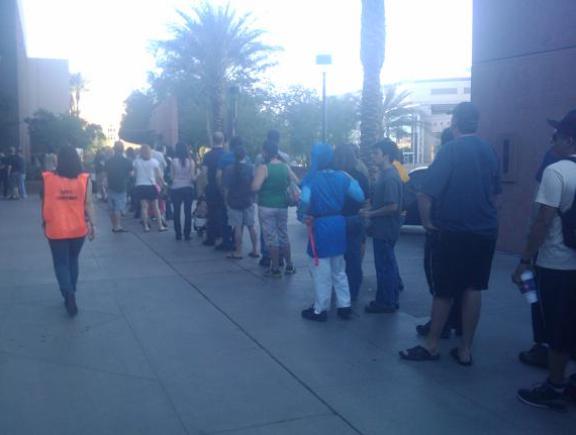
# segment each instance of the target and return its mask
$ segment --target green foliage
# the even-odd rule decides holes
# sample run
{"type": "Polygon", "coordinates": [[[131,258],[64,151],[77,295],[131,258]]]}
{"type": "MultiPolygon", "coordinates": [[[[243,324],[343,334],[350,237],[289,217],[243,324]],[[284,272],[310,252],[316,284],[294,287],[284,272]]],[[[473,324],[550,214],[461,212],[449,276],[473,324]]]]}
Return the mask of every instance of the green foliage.
{"type": "Polygon", "coordinates": [[[81,118],[68,114],[57,114],[44,110],[39,110],[32,117],[25,120],[28,125],[32,150],[33,153],[44,153],[56,150],[62,146],[69,144],[77,148],[87,149],[91,146],[97,146],[105,140],[105,136],[100,125],[94,124],[90,124],[81,118]]]}
{"type": "Polygon", "coordinates": [[[148,128],[154,107],[154,102],[151,96],[145,93],[139,91],[135,91],[125,100],[125,111],[122,118],[119,133],[119,137],[126,141],[136,143],[152,143],[154,138],[154,132],[148,128]]]}
{"type": "Polygon", "coordinates": [[[385,137],[393,137],[397,140],[410,134],[409,130],[415,123],[415,116],[418,112],[416,107],[407,100],[410,95],[410,91],[399,91],[397,85],[387,86],[384,93],[383,108],[383,117],[382,121],[383,127],[383,133],[385,137]]]}

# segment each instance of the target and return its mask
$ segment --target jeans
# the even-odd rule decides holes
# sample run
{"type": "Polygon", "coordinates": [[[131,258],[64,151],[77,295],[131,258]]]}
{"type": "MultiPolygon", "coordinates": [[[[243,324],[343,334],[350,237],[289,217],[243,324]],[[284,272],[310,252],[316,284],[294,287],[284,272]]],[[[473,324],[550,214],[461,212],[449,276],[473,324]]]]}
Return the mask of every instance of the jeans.
{"type": "Polygon", "coordinates": [[[170,194],[174,209],[174,214],[173,216],[175,232],[177,236],[182,236],[181,217],[181,208],[184,207],[184,235],[187,239],[190,237],[192,225],[192,205],[194,198],[194,189],[191,187],[181,187],[183,188],[171,189],[170,194]]]}
{"type": "Polygon", "coordinates": [[[79,256],[85,239],[85,237],[69,239],[49,240],[49,243],[52,255],[54,268],[56,276],[61,292],[64,297],[69,293],[75,293],[77,288],[77,284],[79,273],[79,256]]]}
{"type": "Polygon", "coordinates": [[[374,238],[373,243],[374,256],[377,282],[377,291],[375,300],[375,304],[380,307],[397,309],[399,305],[399,272],[394,249],[395,245],[395,241],[374,238]]]}
{"type": "Polygon", "coordinates": [[[24,173],[20,173],[18,179],[18,189],[20,198],[24,199],[27,198],[26,183],[26,174],[24,173]]]}
{"type": "Polygon", "coordinates": [[[362,244],[364,240],[364,229],[362,219],[358,216],[351,216],[346,218],[347,220],[347,243],[345,255],[346,269],[346,274],[348,279],[350,290],[350,294],[352,301],[357,300],[360,288],[362,284],[363,279],[362,260],[363,262],[362,251],[362,244]]]}

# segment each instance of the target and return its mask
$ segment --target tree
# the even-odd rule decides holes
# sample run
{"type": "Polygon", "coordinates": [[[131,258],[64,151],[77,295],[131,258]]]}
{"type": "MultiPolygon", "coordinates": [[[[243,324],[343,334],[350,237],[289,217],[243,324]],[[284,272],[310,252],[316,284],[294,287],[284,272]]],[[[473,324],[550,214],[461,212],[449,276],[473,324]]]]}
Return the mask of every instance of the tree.
{"type": "Polygon", "coordinates": [[[125,110],[121,122],[119,132],[119,137],[125,141],[137,143],[151,143],[154,138],[154,133],[149,126],[154,107],[154,100],[149,94],[139,91],[133,91],[125,101],[125,110]]]}
{"type": "Polygon", "coordinates": [[[83,76],[79,73],[75,73],[70,76],[71,105],[70,112],[73,116],[80,117],[80,102],[81,94],[87,90],[87,83],[83,76]]]}
{"type": "Polygon", "coordinates": [[[385,137],[394,137],[397,141],[410,133],[408,129],[422,123],[416,120],[419,111],[416,106],[407,100],[410,95],[410,90],[399,91],[397,85],[393,85],[385,88],[385,93],[383,103],[383,115],[382,119],[383,127],[383,133],[385,137]]]}
{"type": "Polygon", "coordinates": [[[367,158],[371,146],[378,141],[382,134],[382,95],[380,81],[380,74],[385,55],[385,9],[384,0],[362,0],[361,37],[361,58],[364,74],[361,107],[361,148],[363,156],[367,158]]]}
{"type": "Polygon", "coordinates": [[[106,138],[100,125],[95,124],[91,124],[81,118],[68,114],[57,114],[44,110],[38,110],[32,117],[25,120],[28,126],[32,150],[35,153],[44,153],[54,151],[63,146],[68,144],[78,148],[88,149],[91,146],[96,146],[101,145],[106,138]]]}
{"type": "Polygon", "coordinates": [[[328,97],[327,106],[328,115],[327,138],[328,142],[335,145],[354,142],[358,131],[359,123],[359,107],[360,101],[358,95],[354,94],[344,94],[346,95],[328,97]]]}
{"type": "Polygon", "coordinates": [[[174,88],[185,85],[196,87],[197,107],[207,110],[207,130],[216,130],[225,131],[226,91],[233,82],[248,87],[255,81],[258,75],[272,64],[268,56],[276,49],[260,41],[264,31],[250,27],[250,14],[238,16],[230,6],[217,7],[205,2],[193,8],[191,14],[178,11],[183,23],[173,29],[174,37],[170,40],[155,43],[157,64],[162,72],[153,77],[156,84],[174,88]]]}

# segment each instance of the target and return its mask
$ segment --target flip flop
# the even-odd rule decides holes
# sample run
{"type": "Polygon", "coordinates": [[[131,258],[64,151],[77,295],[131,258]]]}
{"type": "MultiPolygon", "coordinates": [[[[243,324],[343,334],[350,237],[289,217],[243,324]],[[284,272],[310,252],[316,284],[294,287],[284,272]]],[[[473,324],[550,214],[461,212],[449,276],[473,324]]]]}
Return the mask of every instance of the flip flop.
{"type": "Polygon", "coordinates": [[[225,257],[228,259],[237,260],[241,260],[244,258],[241,256],[237,256],[233,254],[229,254],[225,257]]]}
{"type": "Polygon", "coordinates": [[[458,348],[453,348],[450,352],[450,354],[455,361],[460,365],[465,367],[469,367],[473,365],[472,357],[469,361],[465,361],[461,359],[458,348]]]}
{"type": "Polygon", "coordinates": [[[419,345],[412,348],[399,352],[400,357],[405,360],[414,361],[437,361],[440,357],[439,353],[434,354],[430,353],[427,349],[419,345]]]}

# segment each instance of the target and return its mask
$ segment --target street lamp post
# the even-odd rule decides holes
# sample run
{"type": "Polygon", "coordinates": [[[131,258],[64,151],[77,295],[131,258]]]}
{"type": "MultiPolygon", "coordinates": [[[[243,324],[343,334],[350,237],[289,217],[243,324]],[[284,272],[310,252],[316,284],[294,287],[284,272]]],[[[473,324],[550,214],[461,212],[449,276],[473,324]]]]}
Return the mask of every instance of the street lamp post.
{"type": "MultiPolygon", "coordinates": [[[[326,88],[326,78],[327,74],[326,69],[323,69],[322,74],[322,131],[322,142],[326,144],[327,132],[327,111],[326,88]]],[[[316,56],[316,65],[323,65],[327,66],[332,64],[332,56],[329,54],[321,54],[316,56]]]]}

